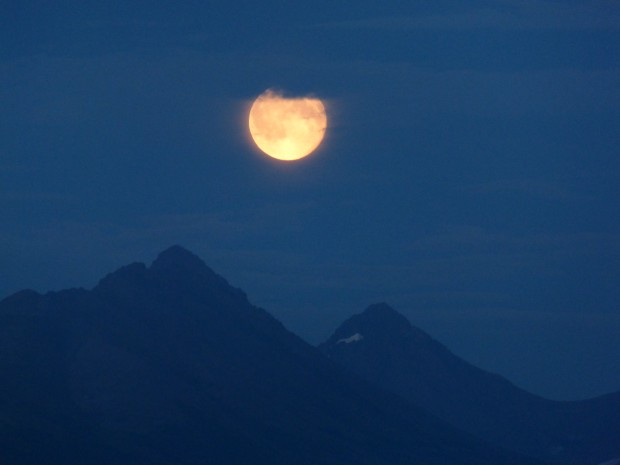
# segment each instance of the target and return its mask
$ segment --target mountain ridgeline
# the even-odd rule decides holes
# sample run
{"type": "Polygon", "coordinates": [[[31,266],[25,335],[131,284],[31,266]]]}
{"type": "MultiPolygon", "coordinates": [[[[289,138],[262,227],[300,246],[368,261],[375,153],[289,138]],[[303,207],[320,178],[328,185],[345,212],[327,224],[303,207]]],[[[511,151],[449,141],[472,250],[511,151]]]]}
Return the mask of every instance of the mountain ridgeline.
{"type": "Polygon", "coordinates": [[[595,465],[620,456],[620,392],[584,401],[570,402],[557,402],[538,397],[517,387],[501,376],[481,370],[453,354],[443,345],[421,330],[411,325],[407,319],[386,304],[376,304],[345,321],[320,348],[328,357],[378,386],[397,394],[455,426],[495,444],[551,463],[567,465],[595,465]]]}
{"type": "Polygon", "coordinates": [[[345,369],[290,332],[265,311],[252,305],[243,292],[233,287],[187,250],[177,246],[162,252],[150,267],[135,262],[107,276],[92,290],[74,289],[42,295],[32,291],[17,292],[0,303],[0,463],[14,465],[199,465],[406,465],[535,465],[539,461],[497,448],[453,427],[397,395],[381,389],[345,369]]]}

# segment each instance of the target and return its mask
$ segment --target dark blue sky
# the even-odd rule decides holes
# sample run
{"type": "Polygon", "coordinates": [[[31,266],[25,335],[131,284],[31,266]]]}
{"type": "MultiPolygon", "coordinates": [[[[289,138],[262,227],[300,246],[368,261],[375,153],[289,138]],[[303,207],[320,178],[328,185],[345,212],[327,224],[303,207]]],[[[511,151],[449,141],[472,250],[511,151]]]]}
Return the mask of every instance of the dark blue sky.
{"type": "Polygon", "coordinates": [[[101,276],[132,260],[149,262],[168,245],[183,244],[309,342],[322,342],[343,319],[377,301],[386,301],[469,361],[502,374],[524,388],[552,398],[577,399],[620,389],[620,6],[612,0],[586,2],[527,0],[447,2],[337,0],[312,2],[15,2],[0,11],[0,297],[27,287],[42,291],[94,285],[101,276]],[[321,97],[328,103],[329,128],[322,148],[310,157],[290,165],[266,159],[250,147],[245,130],[247,104],[268,87],[321,97]]]}

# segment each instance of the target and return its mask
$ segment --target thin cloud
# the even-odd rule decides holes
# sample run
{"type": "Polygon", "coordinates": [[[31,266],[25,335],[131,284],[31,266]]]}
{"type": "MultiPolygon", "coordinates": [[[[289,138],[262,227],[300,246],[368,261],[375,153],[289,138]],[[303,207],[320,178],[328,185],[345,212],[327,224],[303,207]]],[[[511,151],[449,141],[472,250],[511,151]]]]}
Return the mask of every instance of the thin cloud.
{"type": "Polygon", "coordinates": [[[476,8],[465,12],[436,14],[423,16],[406,16],[375,18],[325,23],[319,26],[323,27],[341,29],[406,30],[473,30],[478,29],[521,30],[525,29],[540,30],[550,29],[555,30],[620,30],[620,3],[608,1],[599,1],[586,4],[567,4],[537,0],[502,0],[484,8],[476,8]]]}
{"type": "MultiPolygon", "coordinates": [[[[15,202],[40,201],[59,202],[67,203],[76,200],[75,197],[67,194],[52,192],[43,192],[33,191],[29,192],[25,191],[9,191],[7,192],[0,192],[0,201],[15,202]]],[[[2,171],[1,166],[0,171],[2,171]]]]}
{"type": "Polygon", "coordinates": [[[469,186],[464,190],[477,194],[486,194],[511,193],[519,195],[522,194],[532,197],[537,197],[550,200],[563,201],[586,200],[591,200],[592,196],[576,192],[569,187],[568,180],[563,182],[559,180],[555,181],[551,180],[523,179],[503,179],[469,186]]]}

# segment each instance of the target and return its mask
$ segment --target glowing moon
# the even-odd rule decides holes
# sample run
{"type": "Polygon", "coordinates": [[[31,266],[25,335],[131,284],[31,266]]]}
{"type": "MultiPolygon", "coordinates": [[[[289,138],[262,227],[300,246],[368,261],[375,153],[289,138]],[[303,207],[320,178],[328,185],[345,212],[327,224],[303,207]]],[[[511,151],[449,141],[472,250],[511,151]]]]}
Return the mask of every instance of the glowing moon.
{"type": "Polygon", "coordinates": [[[290,161],[300,159],[312,153],[319,145],[324,138],[327,122],[325,108],[321,100],[307,97],[297,98],[287,98],[268,89],[254,101],[249,113],[249,129],[253,140],[260,150],[273,158],[290,161]]]}

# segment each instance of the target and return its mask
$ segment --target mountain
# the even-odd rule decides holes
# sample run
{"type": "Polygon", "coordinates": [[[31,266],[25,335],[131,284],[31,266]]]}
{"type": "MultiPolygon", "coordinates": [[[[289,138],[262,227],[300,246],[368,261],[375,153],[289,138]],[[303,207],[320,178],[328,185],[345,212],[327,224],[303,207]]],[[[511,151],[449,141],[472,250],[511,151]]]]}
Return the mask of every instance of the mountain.
{"type": "Polygon", "coordinates": [[[455,429],[392,394],[384,392],[345,370],[290,332],[265,311],[250,304],[242,291],[233,287],[187,250],[176,246],[161,253],[150,267],[136,262],[108,275],[93,290],[73,289],[41,295],[32,291],[20,292],[0,301],[0,462],[12,465],[131,465],[242,465],[397,465],[401,464],[532,465],[535,461],[504,452],[455,429]]]}
{"type": "Polygon", "coordinates": [[[328,357],[378,386],[391,391],[420,406],[455,426],[493,443],[524,454],[564,465],[595,465],[620,455],[620,392],[579,402],[558,402],[542,398],[520,389],[503,377],[480,369],[458,357],[423,331],[411,325],[407,319],[386,304],[375,304],[344,322],[320,348],[328,357]]]}

